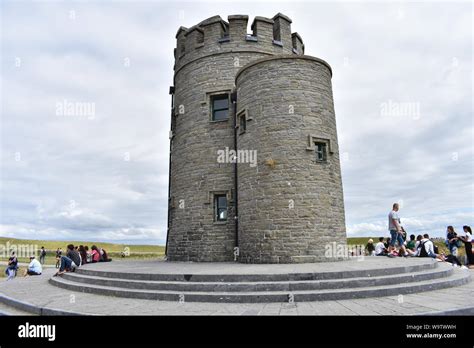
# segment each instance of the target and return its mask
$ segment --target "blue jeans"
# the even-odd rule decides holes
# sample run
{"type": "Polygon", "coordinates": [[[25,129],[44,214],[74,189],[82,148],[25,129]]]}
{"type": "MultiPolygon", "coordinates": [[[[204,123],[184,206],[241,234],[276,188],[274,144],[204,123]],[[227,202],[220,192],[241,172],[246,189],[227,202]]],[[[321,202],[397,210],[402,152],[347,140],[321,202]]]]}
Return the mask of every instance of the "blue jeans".
{"type": "Polygon", "coordinates": [[[399,233],[395,230],[390,230],[391,237],[390,246],[394,247],[395,246],[397,241],[398,241],[400,247],[403,246],[404,243],[403,238],[401,233],[399,233]]]}
{"type": "Polygon", "coordinates": [[[458,249],[456,244],[454,243],[448,243],[448,246],[450,254],[455,255],[453,256],[457,256],[457,251],[458,249]]]}
{"type": "Polygon", "coordinates": [[[65,270],[71,270],[74,263],[73,262],[69,257],[65,256],[61,256],[60,264],[60,268],[59,271],[62,272],[65,270]]]}

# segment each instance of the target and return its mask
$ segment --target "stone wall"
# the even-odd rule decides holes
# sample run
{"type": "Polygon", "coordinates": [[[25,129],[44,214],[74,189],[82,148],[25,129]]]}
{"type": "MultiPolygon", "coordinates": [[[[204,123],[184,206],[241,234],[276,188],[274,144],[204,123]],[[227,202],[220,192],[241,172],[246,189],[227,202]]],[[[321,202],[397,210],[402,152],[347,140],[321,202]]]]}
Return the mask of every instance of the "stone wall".
{"type": "MultiPolygon", "coordinates": [[[[247,34],[248,17],[240,15],[228,16],[228,23],[217,16],[209,18],[190,29],[181,27],[176,35],[173,124],[171,144],[170,211],[167,252],[168,261],[230,261],[234,259],[233,250],[236,245],[235,216],[234,167],[233,163],[217,163],[217,150],[234,149],[234,109],[226,121],[212,122],[210,114],[210,96],[217,93],[234,91],[236,74],[244,67],[249,67],[239,74],[238,110],[245,104],[256,117],[248,123],[249,132],[238,139],[239,143],[253,134],[255,138],[241,144],[258,150],[259,160],[265,159],[269,148],[275,145],[274,141],[257,146],[264,139],[269,139],[270,134],[285,135],[287,143],[296,144],[292,134],[300,132],[295,127],[303,127],[308,117],[309,122],[308,129],[313,128],[318,119],[324,116],[332,121],[317,130],[332,135],[337,148],[329,71],[312,72],[311,76],[318,76],[318,85],[306,80],[287,81],[293,87],[279,91],[273,83],[274,78],[279,79],[275,72],[259,69],[266,64],[252,66],[253,62],[270,57],[283,56],[296,57],[303,54],[304,46],[302,39],[297,33],[291,34],[291,19],[278,13],[273,19],[256,17],[252,24],[253,33],[247,34]],[[291,127],[278,133],[263,118],[275,116],[275,112],[268,112],[268,106],[251,97],[253,93],[263,96],[267,93],[272,94],[271,102],[283,107],[291,100],[299,102],[305,116],[296,123],[286,123],[279,125],[291,127]],[[214,222],[214,209],[212,197],[214,193],[226,193],[228,197],[228,218],[226,222],[214,222]],[[324,101],[302,105],[307,99],[296,95],[304,93],[307,87],[323,89],[319,95],[310,89],[310,96],[324,96],[324,101]],[[320,107],[316,113],[307,112],[307,108],[320,107]],[[264,127],[254,128],[258,120],[264,127]],[[269,134],[259,134],[268,130],[269,134]],[[292,92],[285,96],[284,91],[292,92]]],[[[297,255],[292,251],[298,249],[293,244],[304,245],[305,250],[315,250],[310,242],[315,235],[303,229],[294,230],[291,239],[286,238],[287,229],[281,230],[282,241],[278,246],[289,249],[287,253],[282,249],[269,258],[272,252],[264,252],[265,257],[254,257],[259,246],[251,244],[260,240],[263,232],[272,230],[276,238],[276,230],[264,228],[268,221],[255,212],[248,216],[248,208],[261,203],[261,194],[281,195],[274,190],[267,191],[267,183],[253,196],[249,195],[247,183],[253,186],[262,181],[261,175],[266,166],[259,162],[258,167],[247,172],[243,169],[242,177],[243,183],[239,183],[239,194],[244,196],[243,211],[239,214],[244,226],[240,249],[243,262],[297,262],[296,256],[309,253],[304,251],[297,255]],[[251,237],[250,231],[258,231],[255,237],[251,237]],[[256,226],[250,229],[252,222],[256,226]]],[[[335,216],[326,221],[320,221],[320,225],[341,223],[339,195],[343,193],[341,186],[327,198],[319,188],[317,206],[336,203],[335,216]]],[[[324,177],[318,180],[318,184],[324,183],[326,179],[334,182],[331,187],[340,185],[339,158],[335,153],[324,177]]],[[[298,178],[296,172],[289,175],[298,189],[312,187],[311,167],[306,167],[298,178]]],[[[289,60],[276,60],[271,64],[285,66],[289,60]]],[[[313,211],[302,207],[308,205],[304,202],[298,213],[313,211]]],[[[289,166],[281,167],[276,167],[282,172],[288,168],[294,172],[289,166]]],[[[303,156],[312,156],[308,150],[303,149],[303,156]]],[[[275,178],[267,175],[269,186],[275,178]]],[[[328,233],[328,228],[324,227],[319,235],[328,233]]],[[[275,207],[282,203],[278,200],[274,200],[275,207]]],[[[301,219],[296,225],[300,227],[304,225],[301,219]]],[[[262,248],[268,248],[269,243],[264,243],[262,248]]],[[[244,164],[238,164],[239,168],[245,168],[244,164]]],[[[300,163],[298,168],[303,168],[304,164],[300,163]]]]}
{"type": "Polygon", "coordinates": [[[281,263],[327,261],[335,261],[324,256],[326,244],[331,242],[346,243],[343,197],[335,117],[332,93],[330,67],[324,61],[308,56],[282,56],[261,59],[241,69],[236,79],[238,107],[238,112],[245,111],[248,118],[246,131],[238,136],[238,149],[256,150],[258,155],[258,165],[253,167],[239,163],[238,174],[239,206],[239,243],[242,262],[259,263],[281,263]],[[318,162],[312,142],[315,138],[328,143],[328,154],[326,162],[318,162]]]}

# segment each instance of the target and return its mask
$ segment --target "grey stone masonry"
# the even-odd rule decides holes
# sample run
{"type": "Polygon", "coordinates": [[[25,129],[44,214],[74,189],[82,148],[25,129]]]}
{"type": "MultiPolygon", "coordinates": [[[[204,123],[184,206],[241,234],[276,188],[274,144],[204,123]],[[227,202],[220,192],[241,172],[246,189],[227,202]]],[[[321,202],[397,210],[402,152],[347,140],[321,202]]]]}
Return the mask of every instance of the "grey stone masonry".
{"type": "Polygon", "coordinates": [[[325,255],[325,247],[332,242],[344,244],[346,240],[342,188],[335,119],[331,86],[331,71],[327,63],[317,58],[306,56],[276,56],[255,61],[243,68],[237,75],[238,114],[244,111],[249,119],[245,133],[237,135],[237,148],[256,150],[259,158],[257,167],[239,165],[238,172],[239,207],[239,244],[242,261],[253,263],[281,263],[327,261],[335,261],[325,255]],[[323,162],[317,162],[313,141],[319,141],[327,145],[327,159],[323,162]]]}
{"type": "Polygon", "coordinates": [[[246,263],[289,263],[323,261],[335,261],[323,253],[327,243],[336,242],[345,246],[344,206],[331,82],[331,68],[324,61],[304,55],[304,44],[300,35],[291,31],[291,19],[280,13],[271,18],[256,17],[251,24],[252,33],[247,33],[248,15],[231,15],[226,22],[219,15],[209,18],[190,28],[180,27],[176,35],[172,121],[170,140],[170,182],[167,257],[169,261],[192,261],[209,262],[238,261],[246,263]],[[228,95],[228,118],[212,120],[213,97],[228,95]],[[225,195],[227,215],[224,220],[216,219],[216,195],[225,195]],[[235,165],[232,155],[224,157],[230,161],[219,161],[219,154],[233,150],[243,150],[243,162],[238,154],[235,165]],[[248,163],[251,157],[257,162],[248,163]],[[322,161],[316,159],[320,153],[322,161]]]}

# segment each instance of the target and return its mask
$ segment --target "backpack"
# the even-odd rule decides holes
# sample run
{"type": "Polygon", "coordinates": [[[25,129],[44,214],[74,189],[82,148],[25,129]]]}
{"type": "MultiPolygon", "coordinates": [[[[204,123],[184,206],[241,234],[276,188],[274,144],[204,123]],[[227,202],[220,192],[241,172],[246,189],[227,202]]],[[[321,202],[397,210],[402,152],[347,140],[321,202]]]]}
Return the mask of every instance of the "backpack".
{"type": "Polygon", "coordinates": [[[428,257],[428,255],[424,246],[425,246],[426,241],[422,243],[420,241],[420,243],[418,247],[419,248],[421,248],[419,253],[418,256],[421,257],[428,257]]]}

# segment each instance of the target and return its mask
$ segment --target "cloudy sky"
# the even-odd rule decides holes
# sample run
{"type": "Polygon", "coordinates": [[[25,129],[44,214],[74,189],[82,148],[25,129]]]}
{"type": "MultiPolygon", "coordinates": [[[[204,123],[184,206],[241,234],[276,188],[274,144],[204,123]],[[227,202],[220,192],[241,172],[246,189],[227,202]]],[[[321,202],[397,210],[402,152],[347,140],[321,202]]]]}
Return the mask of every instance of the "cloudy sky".
{"type": "Polygon", "coordinates": [[[442,236],[448,223],[460,231],[463,224],[474,224],[473,201],[472,35],[473,15],[471,2],[397,3],[378,4],[371,2],[228,2],[98,1],[1,1],[1,139],[0,236],[49,239],[74,239],[164,244],[166,233],[170,99],[167,88],[172,84],[175,35],[179,26],[189,27],[213,15],[249,14],[251,22],[256,15],[272,17],[280,11],[293,19],[292,29],[304,38],[307,54],[325,59],[333,67],[333,85],[341,155],[348,236],[386,235],[387,214],[393,202],[400,201],[402,222],[410,233],[426,232],[442,236]],[[71,115],[65,107],[69,103],[85,107],[71,115]]]}

